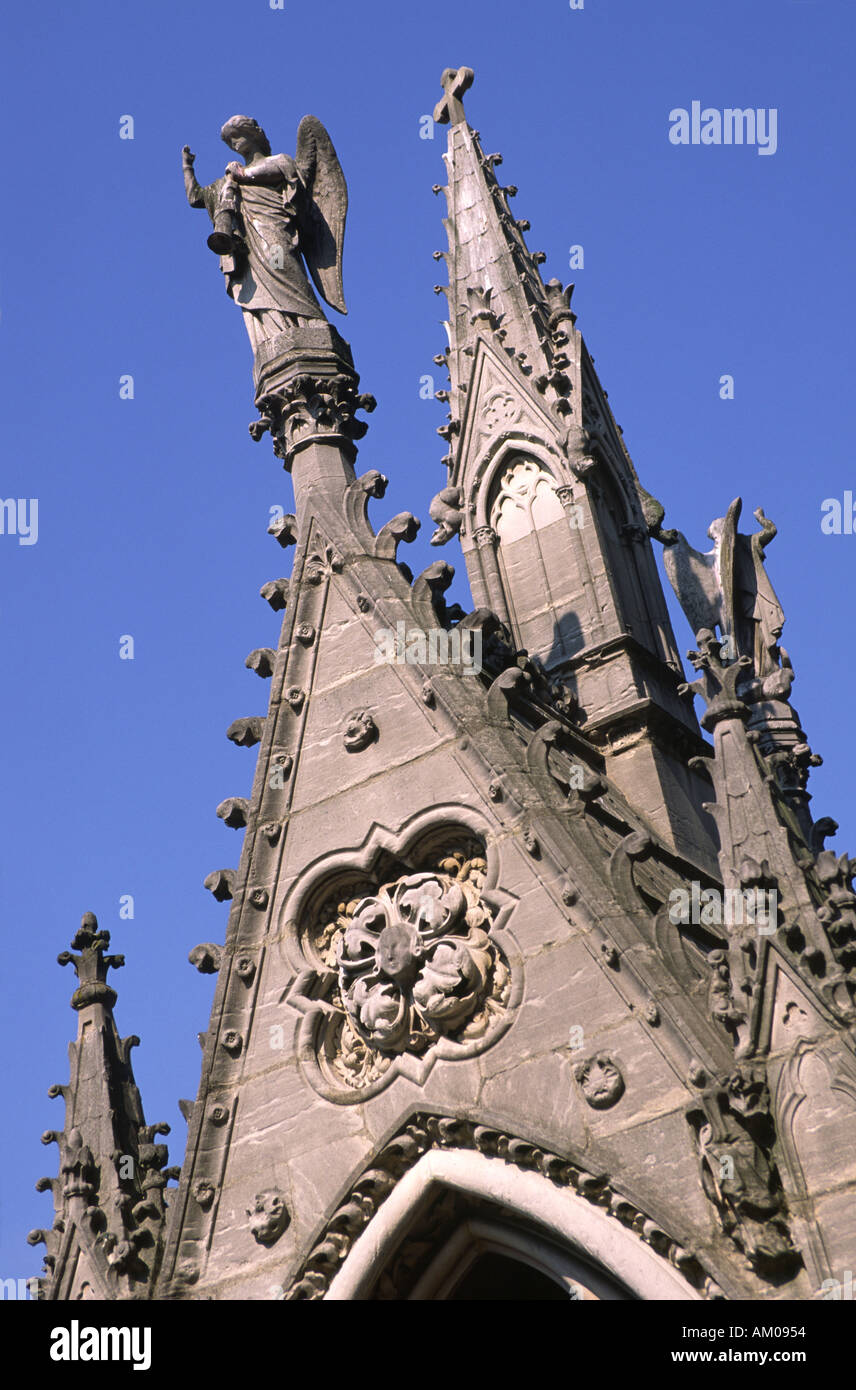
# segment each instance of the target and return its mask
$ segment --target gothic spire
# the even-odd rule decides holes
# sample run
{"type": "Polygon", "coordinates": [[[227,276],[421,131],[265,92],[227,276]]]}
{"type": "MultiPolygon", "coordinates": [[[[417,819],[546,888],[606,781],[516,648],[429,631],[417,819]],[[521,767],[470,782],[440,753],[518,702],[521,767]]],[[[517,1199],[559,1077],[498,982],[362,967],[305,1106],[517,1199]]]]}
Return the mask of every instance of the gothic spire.
{"type": "Polygon", "coordinates": [[[69,1046],[70,1074],[68,1085],[52,1085],[48,1094],[65,1100],[65,1121],[62,1131],[48,1130],[42,1137],[44,1144],[59,1144],[60,1177],[39,1179],[37,1190],[52,1192],[56,1216],[51,1231],[34,1230],[28,1238],[31,1244],[45,1243],[47,1276],[42,1282],[42,1296],[49,1299],[143,1297],[156,1270],[166,1206],[164,1189],[169,1178],[177,1176],[178,1170],[166,1168],[168,1148],[154,1139],[169,1132],[168,1124],[147,1126],[129,1055],[140,1039],[135,1036],[120,1038],[113,1015],[117,993],[107,981],[108,972],[124,965],[124,956],[107,954],[111,934],[99,928],[95,914],[86,913],[71,943],[72,949],[57,956],[61,965],[73,964],[78,983],[70,1002],[78,1017],[77,1039],[69,1046]]]}
{"type": "Polygon", "coordinates": [[[609,755],[612,774],[629,798],[680,851],[714,838],[702,808],[705,790],[687,762],[705,751],[692,710],[679,695],[680,662],[649,537],[659,529],[664,511],[641,486],[570,307],[572,287],[541,279],[542,253],[530,251],[523,236],[530,224],[513,216],[508,200],[518,191],[497,181],[498,154],[486,154],[464,114],[463,97],[473,81],[472,69],[460,68],[443,74],[444,95],[433,116],[448,125],[446,253],[436,253],[448,267],[448,348],[435,360],[448,366],[450,389],[437,394],[450,405],[447,423],[438,431],[447,442],[448,482],[431,504],[437,546],[460,534],[475,603],[493,611],[510,630],[517,645],[570,685],[581,710],[585,735],[609,755]]]}
{"type": "MultiPolygon", "coordinates": [[[[514,186],[502,186],[495,173],[502,160],[501,154],[483,154],[478,133],[468,126],[461,99],[475,77],[471,69],[445,70],[442,81],[446,94],[434,110],[434,121],[450,125],[446,155],[448,216],[444,221],[450,251],[441,257],[447,264],[450,285],[441,288],[448,298],[449,366],[453,396],[466,392],[479,337],[491,332],[503,353],[529,378],[541,382],[541,374],[553,370],[553,355],[560,357],[559,367],[565,365],[563,352],[552,353],[549,328],[550,313],[557,312],[574,322],[569,309],[570,291],[565,295],[556,281],[548,289],[543,285],[538,267],[546,258],[542,252],[531,253],[523,240],[530,223],[515,219],[508,202],[518,192],[514,186]]],[[[538,386],[550,398],[549,381],[538,386]]],[[[450,437],[457,433],[454,415],[450,437]]]]}

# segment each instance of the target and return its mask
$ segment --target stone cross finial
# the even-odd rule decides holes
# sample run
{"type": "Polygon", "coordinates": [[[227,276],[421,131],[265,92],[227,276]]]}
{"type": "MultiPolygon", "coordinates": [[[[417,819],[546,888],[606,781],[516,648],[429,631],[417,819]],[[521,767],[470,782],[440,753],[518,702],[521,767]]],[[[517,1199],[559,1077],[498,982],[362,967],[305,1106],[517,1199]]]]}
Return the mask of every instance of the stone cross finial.
{"type": "Polygon", "coordinates": [[[436,123],[455,125],[466,121],[462,101],[463,94],[473,85],[474,71],[466,66],[458,69],[446,69],[443,73],[441,80],[445,95],[434,109],[433,118],[436,123]]]}

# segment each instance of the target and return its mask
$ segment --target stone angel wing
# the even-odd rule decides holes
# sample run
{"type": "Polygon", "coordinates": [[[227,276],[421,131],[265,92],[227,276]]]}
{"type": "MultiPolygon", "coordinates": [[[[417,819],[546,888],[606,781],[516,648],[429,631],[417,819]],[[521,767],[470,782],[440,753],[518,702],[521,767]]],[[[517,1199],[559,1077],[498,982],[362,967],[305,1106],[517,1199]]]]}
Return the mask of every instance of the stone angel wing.
{"type": "Polygon", "coordinates": [[[716,567],[716,552],[701,553],[693,548],[682,533],[678,532],[676,541],[665,548],[663,556],[664,565],[670,582],[694,635],[703,629],[708,629],[715,633],[717,628],[724,629],[723,596],[716,567]]]}
{"type": "Polygon", "coordinates": [[[334,147],[324,125],[314,116],[306,115],[298,127],[295,160],[307,197],[300,229],[300,248],[315,285],[326,302],[343,314],[347,312],[344,298],[342,276],[342,255],[348,199],[346,181],[334,147]]]}
{"type": "Polygon", "coordinates": [[[742,509],[742,498],[738,497],[731,502],[719,532],[718,541],[718,563],[720,586],[722,597],[722,631],[729,634],[737,642],[739,617],[738,610],[739,586],[737,540],[738,535],[737,528],[742,509]]]}

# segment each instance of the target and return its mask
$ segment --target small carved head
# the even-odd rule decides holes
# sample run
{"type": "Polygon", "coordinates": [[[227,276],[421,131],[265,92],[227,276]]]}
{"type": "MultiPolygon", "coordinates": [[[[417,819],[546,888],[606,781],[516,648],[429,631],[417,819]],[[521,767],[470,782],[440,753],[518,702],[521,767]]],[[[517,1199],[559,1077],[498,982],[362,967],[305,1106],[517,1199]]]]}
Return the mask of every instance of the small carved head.
{"type": "Polygon", "coordinates": [[[375,722],[367,710],[361,709],[353,712],[348,716],[343,735],[343,741],[345,749],[350,752],[361,751],[377,738],[378,732],[375,722]]]}
{"type": "Polygon", "coordinates": [[[212,1206],[216,1195],[216,1190],[214,1185],[209,1179],[201,1178],[195,1183],[193,1191],[194,1198],[201,1208],[206,1211],[212,1206]]]}
{"type": "Polygon", "coordinates": [[[267,1246],[274,1244],[284,1231],[289,1223],[290,1218],[282,1193],[275,1187],[257,1194],[252,1208],[247,1209],[250,1230],[255,1240],[260,1244],[267,1246]]]}
{"type": "Polygon", "coordinates": [[[577,1065],[574,1070],[574,1076],[588,1104],[595,1109],[609,1108],[619,1100],[624,1091],[624,1080],[616,1064],[606,1054],[598,1054],[577,1065]]]}

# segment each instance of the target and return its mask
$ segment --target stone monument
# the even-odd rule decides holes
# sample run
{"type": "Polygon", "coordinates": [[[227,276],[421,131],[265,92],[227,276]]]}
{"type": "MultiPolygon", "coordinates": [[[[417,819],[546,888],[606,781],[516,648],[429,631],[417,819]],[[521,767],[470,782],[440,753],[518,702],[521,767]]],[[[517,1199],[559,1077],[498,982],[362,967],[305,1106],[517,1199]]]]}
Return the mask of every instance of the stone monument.
{"type": "Polygon", "coordinates": [[[270,528],[273,556],[294,548],[290,572],[260,590],[282,628],[264,630],[245,664],[271,688],[267,705],[233,721],[227,737],[256,753],[255,773],[216,809],[225,831],[243,834],[237,861],[206,878],[215,901],[230,904],[223,932],[189,951],[192,965],[217,977],[196,1099],[178,1102],[189,1129],[181,1171],[167,1167],[166,1124],[146,1125],[126,1039],[116,1030],[108,935],[88,913],[72,944],[78,1026],[68,1083],[50,1088],[66,1104],[63,1128],[43,1136],[59,1148],[53,1224],[30,1238],[46,1245],[45,1299],[458,1300],[476,1298],[803,1300],[823,1296],[856,1265],[856,861],[824,847],[835,821],[813,818],[807,785],[812,755],[789,700],[793,669],[780,641],[784,617],[763,562],[776,528],[758,508],[756,534],[739,533],[740,499],[711,528],[707,554],[663,526],[664,508],[641,484],[572,310],[572,287],[544,278],[494,154],[486,154],[463,109],[473,70],[447,69],[434,120],[448,126],[445,195],[447,339],[434,360],[449,375],[432,543],[463,554],[474,601],[469,614],[444,601],[454,569],[439,558],[415,577],[400,553],[420,524],[406,511],[375,527],[368,517],[388,482],[378,467],[355,468],[371,397],[361,393],[350,350],[315,298],[341,312],[345,182],[329,135],[312,116],[300,122],[295,156],[275,154],[256,121],[233,116],[221,133],[239,159],[203,188],[184,149],[186,196],[212,219],[210,242],[253,345],[257,440],[267,434],[294,483],[294,512],[270,528]],[[651,541],[665,545],[666,570],[690,622],[697,680],[686,684],[651,541]],[[377,660],[379,633],[422,636],[402,662],[377,660]],[[463,667],[461,634],[479,636],[480,668],[463,667]]]}

